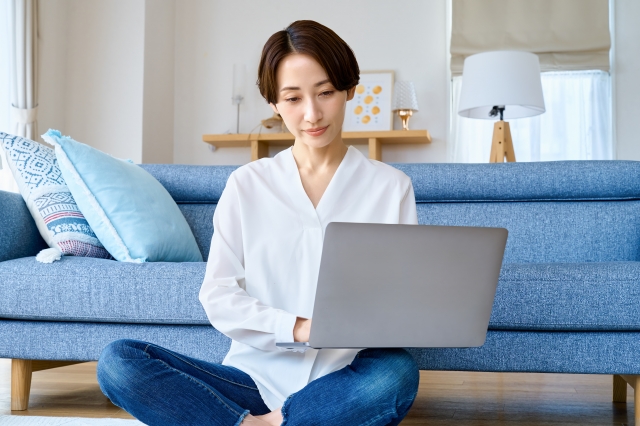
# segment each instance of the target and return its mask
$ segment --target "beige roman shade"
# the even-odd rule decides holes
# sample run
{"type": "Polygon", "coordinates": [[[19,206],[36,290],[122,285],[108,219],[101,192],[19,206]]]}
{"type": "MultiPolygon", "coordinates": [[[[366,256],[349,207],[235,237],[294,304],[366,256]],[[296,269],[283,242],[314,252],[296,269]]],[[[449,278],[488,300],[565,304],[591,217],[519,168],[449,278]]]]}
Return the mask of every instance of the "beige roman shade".
{"type": "Polygon", "coordinates": [[[541,71],[598,69],[608,71],[610,42],[608,0],[452,0],[451,69],[453,75],[461,75],[464,59],[468,56],[476,53],[499,50],[521,50],[536,53],[540,60],[541,71]]]}

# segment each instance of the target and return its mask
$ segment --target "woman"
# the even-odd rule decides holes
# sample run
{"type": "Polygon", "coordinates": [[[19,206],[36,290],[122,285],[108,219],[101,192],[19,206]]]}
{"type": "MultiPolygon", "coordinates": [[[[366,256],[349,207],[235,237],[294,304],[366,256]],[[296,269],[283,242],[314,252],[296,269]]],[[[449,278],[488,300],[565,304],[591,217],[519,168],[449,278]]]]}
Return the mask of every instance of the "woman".
{"type": "Polygon", "coordinates": [[[418,223],[411,179],[393,167],[366,158],[357,149],[344,145],[341,134],[347,101],[353,98],[360,72],[351,48],[331,30],[314,21],[298,21],[271,36],[264,47],[258,71],[260,92],[296,138],[294,145],[272,158],[260,159],[232,172],[214,214],[214,231],[200,300],[212,325],[233,340],[222,365],[196,360],[148,343],[128,340],[115,341],[104,349],[98,365],[98,379],[104,393],[115,403],[149,425],[181,424],[243,425],[396,425],[404,418],[416,396],[419,376],[415,362],[404,349],[324,350],[291,351],[277,347],[276,342],[308,341],[325,226],[330,222],[418,223]]]}

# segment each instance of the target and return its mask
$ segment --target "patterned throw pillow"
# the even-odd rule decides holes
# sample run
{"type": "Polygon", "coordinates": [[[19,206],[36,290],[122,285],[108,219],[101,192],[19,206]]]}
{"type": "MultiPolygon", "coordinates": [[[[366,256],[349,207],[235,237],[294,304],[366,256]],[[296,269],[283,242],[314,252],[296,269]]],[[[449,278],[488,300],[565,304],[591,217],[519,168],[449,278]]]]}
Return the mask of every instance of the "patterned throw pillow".
{"type": "Polygon", "coordinates": [[[62,254],[68,255],[109,259],[114,259],[100,242],[82,214],[66,184],[58,165],[53,149],[34,141],[0,132],[0,145],[5,151],[7,162],[21,193],[42,237],[50,247],[59,249],[62,254]]]}

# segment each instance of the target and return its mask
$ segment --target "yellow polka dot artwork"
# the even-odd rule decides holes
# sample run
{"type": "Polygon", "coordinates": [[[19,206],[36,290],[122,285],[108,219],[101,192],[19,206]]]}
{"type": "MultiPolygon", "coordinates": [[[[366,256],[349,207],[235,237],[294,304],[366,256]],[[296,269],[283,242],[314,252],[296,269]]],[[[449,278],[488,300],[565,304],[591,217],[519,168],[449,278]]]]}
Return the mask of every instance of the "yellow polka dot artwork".
{"type": "Polygon", "coordinates": [[[380,71],[382,72],[365,72],[361,73],[359,82],[355,88],[355,92],[347,107],[343,129],[345,131],[383,131],[392,129],[392,123],[391,100],[393,85],[393,72],[380,71]]]}

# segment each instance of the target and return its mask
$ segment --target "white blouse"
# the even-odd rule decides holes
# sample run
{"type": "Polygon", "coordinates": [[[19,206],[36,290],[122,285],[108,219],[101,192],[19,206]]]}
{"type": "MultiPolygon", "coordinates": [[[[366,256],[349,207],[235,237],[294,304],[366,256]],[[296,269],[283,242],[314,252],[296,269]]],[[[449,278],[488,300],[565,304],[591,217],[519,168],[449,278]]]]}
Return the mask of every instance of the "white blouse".
{"type": "Polygon", "coordinates": [[[350,349],[312,349],[302,352],[276,348],[276,342],[293,342],[293,329],[297,317],[311,318],[313,309],[325,227],[331,222],[418,224],[413,187],[409,177],[391,166],[368,158],[350,145],[316,209],[305,192],[291,148],[282,151],[273,158],[264,158],[236,169],[230,176],[213,216],[214,230],[204,279],[199,297],[212,326],[232,339],[232,345],[222,364],[235,367],[250,375],[255,382],[266,405],[272,410],[279,408],[290,394],[296,392],[313,380],[349,365],[358,351],[350,349]]]}

